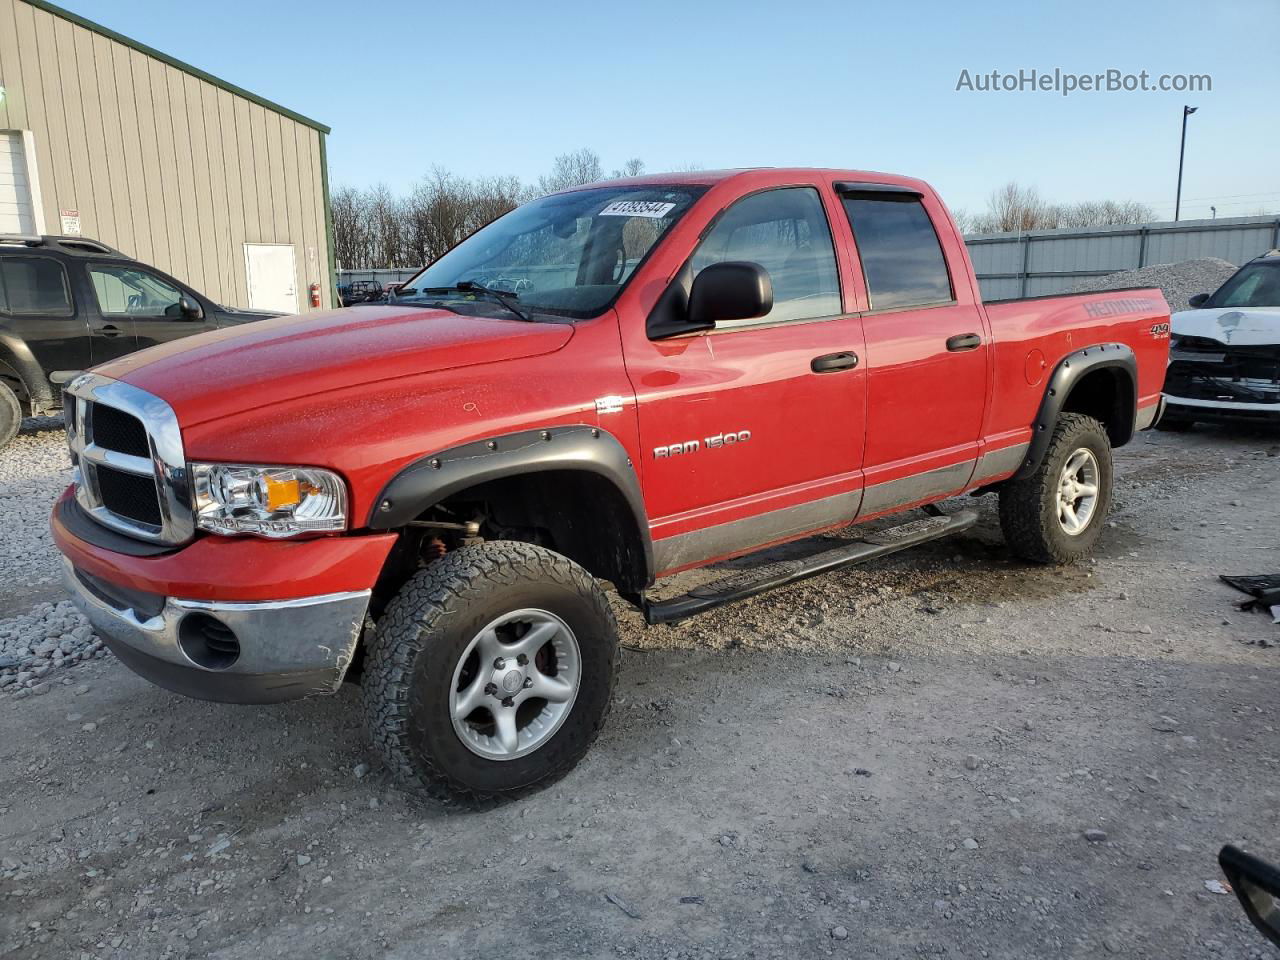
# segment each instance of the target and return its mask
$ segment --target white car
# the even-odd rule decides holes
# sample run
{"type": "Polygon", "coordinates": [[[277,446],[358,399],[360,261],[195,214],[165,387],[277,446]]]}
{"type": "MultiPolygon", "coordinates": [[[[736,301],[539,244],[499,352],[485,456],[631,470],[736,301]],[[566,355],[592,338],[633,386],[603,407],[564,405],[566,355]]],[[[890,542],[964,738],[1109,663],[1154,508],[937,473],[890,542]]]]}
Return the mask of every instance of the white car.
{"type": "Polygon", "coordinates": [[[1197,421],[1240,420],[1268,421],[1280,425],[1280,248],[1246,263],[1213,294],[1199,294],[1188,300],[1192,309],[1174,313],[1171,318],[1171,350],[1164,390],[1167,407],[1158,427],[1175,430],[1187,429],[1197,421]]]}

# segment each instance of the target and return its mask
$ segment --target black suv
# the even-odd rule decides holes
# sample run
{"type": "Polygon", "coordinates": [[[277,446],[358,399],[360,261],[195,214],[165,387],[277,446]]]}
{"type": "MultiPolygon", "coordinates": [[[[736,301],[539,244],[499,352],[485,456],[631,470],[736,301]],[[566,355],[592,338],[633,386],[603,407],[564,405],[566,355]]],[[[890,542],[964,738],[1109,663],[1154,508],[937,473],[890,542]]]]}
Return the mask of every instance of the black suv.
{"type": "Polygon", "coordinates": [[[218,305],[177,280],[99,242],[81,237],[0,236],[0,448],[14,437],[24,416],[56,413],[61,407],[61,384],[78,371],[146,347],[217,328],[263,319],[274,314],[236,310],[218,305]]]}

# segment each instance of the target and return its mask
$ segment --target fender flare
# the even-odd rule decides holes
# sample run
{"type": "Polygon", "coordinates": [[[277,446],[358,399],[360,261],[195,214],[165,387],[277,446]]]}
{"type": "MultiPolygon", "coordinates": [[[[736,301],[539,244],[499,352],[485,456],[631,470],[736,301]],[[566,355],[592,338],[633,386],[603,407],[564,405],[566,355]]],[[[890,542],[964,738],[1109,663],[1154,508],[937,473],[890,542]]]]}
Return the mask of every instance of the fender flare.
{"type": "Polygon", "coordinates": [[[10,374],[21,382],[26,391],[29,402],[36,402],[45,408],[59,406],[57,397],[43,370],[25,342],[11,335],[6,331],[0,329],[0,372],[10,374]]]}
{"type": "Polygon", "coordinates": [[[1024,461],[1012,479],[1019,480],[1031,474],[1040,464],[1052,439],[1053,429],[1062,410],[1074,387],[1088,375],[1102,369],[1119,369],[1128,377],[1132,396],[1128,435],[1119,440],[1113,435],[1113,445],[1120,445],[1131,437],[1137,414],[1137,360],[1132,348],[1123,343],[1111,342],[1086,347],[1070,353],[1060,361],[1050,378],[1033,424],[1033,433],[1024,461]]]}
{"type": "Polygon", "coordinates": [[[621,441],[604,429],[583,424],[533,429],[460,445],[423,457],[406,466],[386,484],[372,506],[368,526],[378,530],[402,527],[433,505],[458,492],[483,483],[521,475],[560,470],[583,471],[599,475],[612,484],[627,503],[644,551],[644,581],[652,582],[654,570],[653,549],[640,482],[631,459],[621,441]]]}

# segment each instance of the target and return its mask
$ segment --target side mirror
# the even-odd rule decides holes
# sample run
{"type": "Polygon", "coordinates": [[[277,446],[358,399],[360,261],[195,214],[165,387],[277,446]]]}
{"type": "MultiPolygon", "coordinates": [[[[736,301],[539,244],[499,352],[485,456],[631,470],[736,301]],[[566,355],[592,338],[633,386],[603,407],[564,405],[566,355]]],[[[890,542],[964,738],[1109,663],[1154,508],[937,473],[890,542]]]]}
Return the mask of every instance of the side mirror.
{"type": "Polygon", "coordinates": [[[204,313],[199,303],[194,301],[189,298],[184,296],[178,302],[179,309],[182,317],[187,320],[200,320],[204,318],[204,313]]]}
{"type": "Polygon", "coordinates": [[[1280,947],[1280,870],[1261,860],[1227,844],[1219,853],[1219,864],[1235,892],[1249,919],[1257,929],[1275,945],[1280,947]]]}
{"type": "Polygon", "coordinates": [[[709,328],[721,321],[759,318],[769,313],[773,306],[773,294],[770,276],[763,266],[755,262],[741,261],[726,261],[708,266],[701,271],[693,282],[689,297],[688,318],[691,325],[699,329],[709,328]]]}
{"type": "Polygon", "coordinates": [[[1211,294],[1203,293],[1199,293],[1189,298],[1188,305],[1194,308],[1200,308],[1209,298],[1211,294]]]}

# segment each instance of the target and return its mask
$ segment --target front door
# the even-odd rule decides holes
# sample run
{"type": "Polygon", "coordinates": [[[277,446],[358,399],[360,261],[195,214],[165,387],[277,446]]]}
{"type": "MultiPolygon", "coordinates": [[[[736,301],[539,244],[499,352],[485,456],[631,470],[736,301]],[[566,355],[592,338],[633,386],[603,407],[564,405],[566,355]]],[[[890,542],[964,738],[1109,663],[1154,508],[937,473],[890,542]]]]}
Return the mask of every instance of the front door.
{"type": "Polygon", "coordinates": [[[127,349],[121,348],[119,354],[178,339],[215,328],[214,319],[208,316],[190,317],[183,312],[181,301],[185,298],[189,304],[198,305],[199,301],[170,281],[154,272],[132,264],[97,262],[86,265],[101,321],[95,325],[101,330],[124,329],[128,331],[130,343],[127,349]]]}
{"type": "Polygon", "coordinates": [[[770,314],[755,320],[726,322],[705,333],[652,341],[645,334],[643,318],[625,324],[624,349],[626,368],[636,393],[646,495],[658,572],[667,572],[851,520],[858,510],[865,384],[855,356],[863,349],[860,321],[845,312],[832,234],[820,191],[815,185],[766,190],[739,200],[724,211],[701,240],[676,282],[691,282],[702,268],[723,261],[754,261],[770,273],[775,298],[770,314]]]}
{"type": "Polygon", "coordinates": [[[281,314],[294,314],[298,312],[296,262],[294,246],[286,244],[258,244],[248,243],[244,245],[248,287],[248,308],[281,314]]]}
{"type": "Polygon", "coordinates": [[[963,253],[937,201],[910,190],[866,184],[836,184],[855,238],[869,309],[863,316],[868,380],[866,449],[864,459],[866,490],[861,513],[867,516],[962,490],[973,474],[988,390],[988,338],[981,309],[962,278],[963,253]]]}

